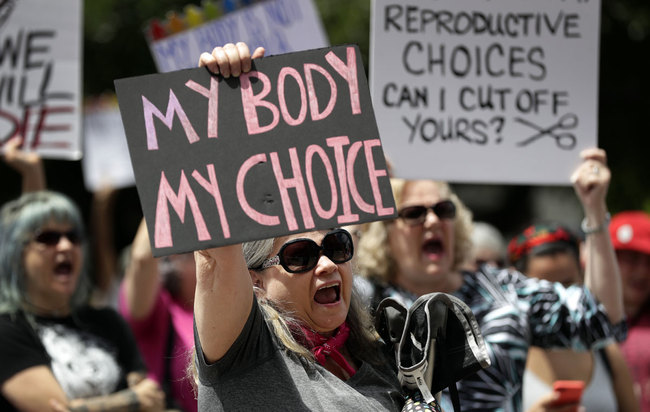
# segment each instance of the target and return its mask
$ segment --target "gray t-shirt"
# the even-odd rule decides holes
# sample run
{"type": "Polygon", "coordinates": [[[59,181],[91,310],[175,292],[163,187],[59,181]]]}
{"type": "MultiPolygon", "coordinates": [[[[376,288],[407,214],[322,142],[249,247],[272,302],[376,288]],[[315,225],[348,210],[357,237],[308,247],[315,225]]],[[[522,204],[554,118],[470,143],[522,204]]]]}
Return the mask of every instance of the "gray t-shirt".
{"type": "Polygon", "coordinates": [[[279,411],[400,411],[404,402],[398,380],[387,363],[384,367],[376,367],[364,362],[350,380],[343,381],[319,365],[305,360],[281,349],[269,329],[255,299],[249,317],[240,335],[223,358],[212,364],[206,363],[195,326],[196,360],[199,375],[198,406],[199,411],[237,411],[244,410],[279,411]]]}

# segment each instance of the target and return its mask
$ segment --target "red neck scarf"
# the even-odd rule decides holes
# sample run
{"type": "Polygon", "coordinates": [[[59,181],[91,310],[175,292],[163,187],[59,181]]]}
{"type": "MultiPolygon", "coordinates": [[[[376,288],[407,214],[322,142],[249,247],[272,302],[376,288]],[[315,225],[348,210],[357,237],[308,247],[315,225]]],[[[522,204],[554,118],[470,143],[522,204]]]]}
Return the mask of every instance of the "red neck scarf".
{"type": "Polygon", "coordinates": [[[306,345],[314,355],[317,361],[324,367],[327,355],[346,371],[351,378],[356,372],[354,368],[349,364],[339,350],[344,345],[348,338],[350,330],[346,322],[344,322],[331,337],[325,337],[310,329],[301,326],[301,330],[304,335],[304,339],[298,339],[302,341],[306,340],[306,345]]]}

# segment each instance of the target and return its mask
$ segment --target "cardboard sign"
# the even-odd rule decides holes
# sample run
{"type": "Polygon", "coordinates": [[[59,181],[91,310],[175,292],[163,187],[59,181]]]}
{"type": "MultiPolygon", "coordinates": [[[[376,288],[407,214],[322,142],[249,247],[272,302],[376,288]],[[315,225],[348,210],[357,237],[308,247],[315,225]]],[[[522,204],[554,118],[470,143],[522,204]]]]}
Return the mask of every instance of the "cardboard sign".
{"type": "Polygon", "coordinates": [[[138,190],[155,256],[187,251],[394,217],[395,207],[361,58],[357,46],[340,46],[257,59],[253,63],[253,70],[237,78],[224,79],[201,68],[117,80],[115,84],[138,190]]]}
{"type": "Polygon", "coordinates": [[[118,189],[135,185],[135,180],[129,154],[116,97],[113,95],[100,97],[86,104],[84,110],[84,156],[82,160],[85,187],[92,193],[106,187],[110,187],[118,189]]]}
{"type": "Polygon", "coordinates": [[[268,0],[232,12],[217,20],[210,21],[202,25],[159,40],[150,39],[150,48],[159,72],[163,72],[196,67],[200,54],[205,51],[211,51],[214,47],[228,43],[245,42],[253,49],[260,46],[266,47],[266,56],[329,46],[328,41],[316,8],[312,0],[268,0]]]}
{"type": "Polygon", "coordinates": [[[44,157],[76,160],[82,156],[80,127],[81,119],[81,66],[80,62],[81,40],[81,0],[13,0],[0,2],[0,152],[6,142],[16,136],[23,136],[22,148],[26,151],[36,151],[44,157]]]}
{"type": "Polygon", "coordinates": [[[569,184],[570,174],[579,162],[580,150],[597,145],[597,122],[600,1],[566,0],[410,0],[402,1],[374,0],[371,43],[370,76],[374,104],[384,148],[396,176],[408,178],[433,178],[458,182],[512,183],[522,184],[569,184]]]}

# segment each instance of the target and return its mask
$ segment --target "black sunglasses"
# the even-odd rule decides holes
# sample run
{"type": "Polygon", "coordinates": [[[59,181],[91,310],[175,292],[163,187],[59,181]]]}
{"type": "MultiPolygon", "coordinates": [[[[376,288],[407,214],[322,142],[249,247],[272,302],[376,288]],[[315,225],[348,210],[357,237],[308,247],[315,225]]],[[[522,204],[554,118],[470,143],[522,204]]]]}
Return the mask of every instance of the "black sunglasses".
{"type": "Polygon", "coordinates": [[[437,215],[439,219],[446,220],[455,218],[456,214],[456,205],[450,200],[443,200],[431,206],[425,206],[421,205],[409,206],[404,208],[398,212],[398,217],[400,218],[409,225],[416,225],[424,222],[429,209],[431,209],[437,215]]]}
{"type": "Polygon", "coordinates": [[[321,252],[333,262],[337,264],[345,263],[352,258],[354,253],[353,242],[350,234],[345,229],[336,229],[326,234],[323,239],[320,245],[310,239],[293,239],[284,244],[280,249],[277,255],[265,260],[256,270],[262,270],[272,266],[280,264],[288,273],[301,273],[309,271],[315,267],[320,257],[321,252]]]}
{"type": "Polygon", "coordinates": [[[37,232],[33,238],[35,242],[48,246],[56,246],[60,241],[62,236],[63,237],[67,238],[69,242],[75,245],[79,245],[82,239],[80,233],[76,230],[72,230],[64,232],[53,230],[46,230],[44,231],[37,232]]]}

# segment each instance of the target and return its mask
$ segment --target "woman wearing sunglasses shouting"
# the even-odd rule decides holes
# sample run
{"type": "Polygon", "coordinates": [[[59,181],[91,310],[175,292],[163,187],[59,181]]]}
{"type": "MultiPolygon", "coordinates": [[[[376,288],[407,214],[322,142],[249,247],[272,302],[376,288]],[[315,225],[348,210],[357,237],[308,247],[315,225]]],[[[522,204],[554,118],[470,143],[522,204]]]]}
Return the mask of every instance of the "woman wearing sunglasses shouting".
{"type": "MultiPolygon", "coordinates": [[[[351,262],[354,252],[353,242],[349,233],[341,228],[328,231],[315,231],[195,252],[197,286],[194,305],[196,361],[198,372],[198,410],[205,411],[260,410],[285,411],[363,411],[400,410],[404,403],[396,375],[386,360],[369,316],[354,288],[351,262]]],[[[226,77],[250,70],[251,56],[244,42],[215,48],[211,54],[203,53],[199,64],[226,77]]],[[[257,49],[252,57],[263,56],[263,49],[257,49]]]]}
{"type": "Polygon", "coordinates": [[[85,270],[87,245],[80,213],[69,198],[53,192],[39,191],[26,194],[4,205],[0,213],[0,411],[44,411],[52,408],[90,411],[161,410],[164,405],[164,395],[155,382],[145,378],[146,372],[129,327],[113,309],[95,309],[88,306],[89,278],[85,270]]]}
{"type": "MultiPolygon", "coordinates": [[[[570,348],[583,351],[613,336],[620,340],[625,337],[620,279],[612,246],[607,234],[608,215],[605,200],[610,178],[603,150],[589,149],[582,153],[582,162],[572,176],[575,191],[584,209],[585,219],[583,223],[590,259],[586,264],[586,287],[564,288],[561,284],[529,279],[517,271],[484,266],[475,271],[463,271],[462,267],[468,260],[471,247],[471,214],[445,182],[428,180],[406,181],[397,178],[391,181],[399,217],[393,221],[373,222],[361,237],[357,259],[359,270],[374,286],[374,304],[386,297],[397,298],[408,307],[418,296],[433,292],[451,293],[469,305],[477,320],[486,343],[492,366],[462,380],[458,384],[461,410],[466,411],[523,411],[521,388],[528,347],[532,345],[548,348],[570,348]]],[[[551,393],[534,406],[536,411],[565,410],[555,402],[556,393],[551,393]]],[[[440,404],[444,409],[451,410],[448,396],[444,393],[440,404]]]]}
{"type": "Polygon", "coordinates": [[[350,261],[354,253],[351,235],[341,228],[330,231],[317,231],[197,252],[197,291],[195,297],[196,344],[199,388],[198,393],[199,410],[238,410],[242,408],[266,410],[350,410],[361,411],[400,410],[403,402],[396,376],[383,356],[369,317],[354,288],[350,261]]]}

